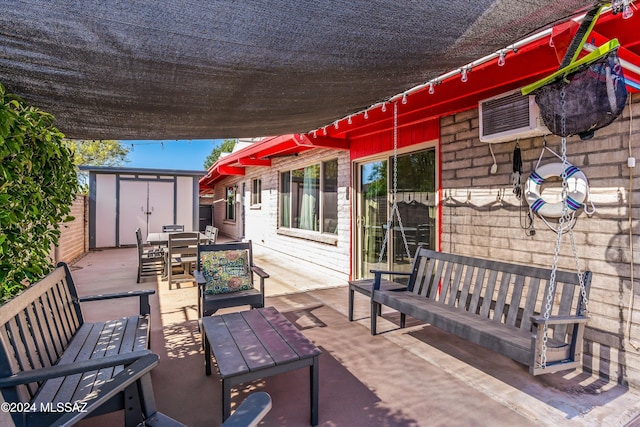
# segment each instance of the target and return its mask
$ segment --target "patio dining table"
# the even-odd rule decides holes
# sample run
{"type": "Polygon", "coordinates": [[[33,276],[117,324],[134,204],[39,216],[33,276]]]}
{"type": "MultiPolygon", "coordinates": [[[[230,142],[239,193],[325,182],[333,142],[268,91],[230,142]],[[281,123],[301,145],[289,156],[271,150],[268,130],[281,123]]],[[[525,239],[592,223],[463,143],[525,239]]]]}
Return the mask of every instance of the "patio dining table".
{"type": "MultiPolygon", "coordinates": [[[[147,243],[158,246],[168,246],[169,235],[177,233],[178,232],[156,232],[154,233],[149,233],[147,236],[147,243]]],[[[203,233],[199,233],[199,240],[201,243],[207,241],[207,237],[203,233]]]]}

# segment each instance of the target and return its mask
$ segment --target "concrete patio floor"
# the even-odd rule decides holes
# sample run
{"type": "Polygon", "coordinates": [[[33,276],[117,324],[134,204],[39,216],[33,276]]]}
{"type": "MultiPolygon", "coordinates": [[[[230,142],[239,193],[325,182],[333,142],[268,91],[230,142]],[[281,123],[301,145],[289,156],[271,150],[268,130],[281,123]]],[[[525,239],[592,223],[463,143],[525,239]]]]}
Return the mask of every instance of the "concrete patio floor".
{"type": "MultiPolygon", "coordinates": [[[[319,426],[371,426],[623,426],[636,424],[635,418],[640,412],[640,393],[577,371],[531,377],[523,365],[416,321],[408,321],[408,327],[402,330],[397,327],[398,315],[393,312],[383,312],[384,319],[379,321],[380,334],[374,337],[369,334],[368,301],[364,296],[356,295],[355,322],[348,322],[346,276],[255,247],[255,262],[268,272],[266,305],[276,307],[323,351],[320,361],[320,389],[319,426]]],[[[160,411],[189,426],[220,426],[221,387],[217,373],[205,377],[200,334],[197,327],[196,290],[190,283],[169,291],[167,282],[151,277],[136,285],[137,256],[135,247],[91,252],[72,266],[74,277],[81,295],[139,289],[154,289],[158,291],[152,298],[151,350],[160,355],[160,364],[152,373],[156,402],[160,411]]],[[[309,425],[309,373],[303,369],[243,385],[234,391],[233,408],[252,391],[263,390],[272,395],[273,407],[260,426],[296,427],[309,425]]],[[[84,302],[83,309],[88,320],[112,319],[135,312],[137,301],[119,302],[84,302]]],[[[116,413],[83,421],[84,426],[113,426],[122,424],[122,413],[116,413]]]]}

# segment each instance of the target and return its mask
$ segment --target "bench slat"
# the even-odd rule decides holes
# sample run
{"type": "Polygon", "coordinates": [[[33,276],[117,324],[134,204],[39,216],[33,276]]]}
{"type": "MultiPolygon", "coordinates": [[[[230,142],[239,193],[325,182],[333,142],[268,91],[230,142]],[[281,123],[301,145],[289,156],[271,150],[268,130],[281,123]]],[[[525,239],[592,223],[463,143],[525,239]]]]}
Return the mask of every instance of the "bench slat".
{"type": "Polygon", "coordinates": [[[477,270],[476,280],[474,281],[473,290],[471,297],[471,300],[466,311],[468,311],[472,313],[476,313],[478,309],[478,305],[480,300],[480,296],[485,280],[486,268],[482,267],[477,270]]]}
{"type": "Polygon", "coordinates": [[[509,290],[510,285],[512,280],[516,280],[518,276],[514,279],[512,274],[506,273],[503,272],[503,275],[498,292],[498,294],[496,298],[493,319],[495,322],[502,323],[504,318],[504,313],[507,295],[509,290]]]}
{"type": "Polygon", "coordinates": [[[465,277],[461,291],[458,297],[458,310],[463,311],[467,310],[467,303],[469,295],[469,292],[471,288],[471,283],[475,274],[476,267],[468,265],[465,277]]]}
{"type": "MultiPolygon", "coordinates": [[[[0,373],[4,376],[9,376],[15,373],[20,372],[20,368],[12,350],[12,345],[10,341],[7,322],[0,326],[0,344],[2,344],[2,349],[0,349],[0,373]]],[[[16,398],[23,402],[27,402],[31,399],[32,395],[26,386],[19,386],[15,391],[16,398]]]]}
{"type": "MultiPolygon", "coordinates": [[[[135,329],[135,323],[129,319],[125,318],[117,321],[111,321],[106,323],[101,335],[104,336],[110,334],[109,340],[106,346],[97,345],[89,359],[93,359],[116,355],[127,352],[131,352],[132,348],[122,348],[125,332],[133,326],[135,329]],[[106,335],[105,330],[109,331],[106,335]]],[[[90,392],[96,389],[105,381],[114,376],[114,367],[107,367],[96,371],[92,371],[84,373],[74,394],[70,401],[81,399],[90,392]]]]}
{"type": "MultiPolygon", "coordinates": [[[[69,345],[59,360],[58,364],[70,364],[77,360],[88,360],[90,355],[89,351],[92,351],[98,341],[103,322],[96,324],[83,324],[76,334],[76,339],[71,341],[69,345]]],[[[56,378],[46,381],[41,387],[34,401],[36,404],[52,402],[68,402],[75,387],[80,379],[80,375],[76,374],[62,378],[56,378]],[[64,387],[68,388],[73,387],[73,390],[66,395],[66,400],[61,399],[57,401],[59,390],[64,387]]]]}
{"type": "Polygon", "coordinates": [[[410,288],[414,294],[426,295],[429,286],[427,282],[432,276],[434,267],[434,263],[428,262],[427,258],[421,258],[415,266],[414,270],[415,274],[410,277],[410,288]]]}
{"type": "Polygon", "coordinates": [[[55,360],[58,360],[64,351],[64,347],[59,334],[57,331],[57,327],[47,293],[45,293],[36,300],[36,308],[39,313],[39,318],[44,320],[43,324],[47,326],[43,331],[46,338],[44,339],[51,345],[49,348],[55,356],[55,360]]]}
{"type": "MultiPolygon", "coordinates": [[[[480,316],[485,318],[489,318],[491,309],[494,301],[493,297],[495,289],[495,285],[497,280],[498,272],[497,270],[492,270],[490,273],[480,310],[480,316]]],[[[504,282],[504,274],[502,276],[504,282]]]]}
{"type": "Polygon", "coordinates": [[[540,282],[540,278],[532,278],[529,280],[529,284],[527,292],[526,303],[525,301],[523,316],[520,327],[526,330],[530,330],[532,325],[531,322],[530,317],[536,314],[536,304],[538,301],[539,288],[540,282]]]}
{"type": "Polygon", "coordinates": [[[506,320],[506,325],[517,327],[516,323],[518,319],[521,298],[525,282],[525,277],[521,275],[516,277],[515,284],[512,288],[512,292],[511,299],[509,304],[509,308],[506,320]]]}
{"type": "Polygon", "coordinates": [[[68,343],[71,339],[73,335],[70,329],[64,314],[62,303],[59,299],[60,298],[57,291],[57,286],[54,285],[46,292],[47,298],[49,304],[52,323],[54,327],[54,332],[59,337],[62,348],[65,348],[68,343]]]}
{"type": "Polygon", "coordinates": [[[26,352],[24,361],[27,362],[30,369],[35,369],[42,368],[44,364],[40,357],[39,353],[37,352],[32,330],[26,317],[25,311],[23,311],[18,314],[16,324],[18,334],[26,352]]]}
{"type": "Polygon", "coordinates": [[[450,292],[448,298],[448,304],[450,307],[454,307],[457,301],[460,284],[462,280],[463,274],[465,269],[462,264],[455,264],[455,268],[454,279],[452,280],[450,292]]]}
{"type": "Polygon", "coordinates": [[[26,308],[26,312],[29,324],[33,325],[34,330],[31,335],[34,340],[34,344],[40,357],[42,362],[42,367],[50,366],[56,362],[57,358],[54,353],[51,352],[51,343],[46,341],[46,334],[42,334],[46,329],[46,325],[42,325],[42,319],[39,315],[36,309],[37,304],[33,303],[34,304],[28,304],[26,308]]]}
{"type": "Polygon", "coordinates": [[[454,263],[447,263],[445,274],[444,278],[441,284],[440,294],[438,300],[441,303],[445,303],[449,291],[451,276],[454,263]]]}

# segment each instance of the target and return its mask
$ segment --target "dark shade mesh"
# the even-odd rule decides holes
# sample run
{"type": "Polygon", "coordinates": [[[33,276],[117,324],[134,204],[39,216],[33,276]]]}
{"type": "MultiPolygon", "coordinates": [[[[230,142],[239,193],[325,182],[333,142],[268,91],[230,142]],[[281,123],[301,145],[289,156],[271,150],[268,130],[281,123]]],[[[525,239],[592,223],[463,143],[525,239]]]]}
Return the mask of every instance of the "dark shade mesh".
{"type": "Polygon", "coordinates": [[[55,115],[58,127],[69,137],[84,139],[148,139],[249,137],[310,131],[506,46],[537,29],[592,6],[594,2],[582,0],[450,0],[408,1],[386,0],[303,0],[243,1],[165,0],[159,1],[73,0],[3,1],[0,24],[0,81],[13,93],[55,115]]]}
{"type": "Polygon", "coordinates": [[[616,51],[609,54],[573,73],[565,79],[559,79],[537,90],[535,99],[540,109],[544,123],[552,133],[561,136],[569,136],[578,135],[583,139],[590,139],[596,130],[608,125],[616,119],[623,111],[627,98],[627,91],[624,80],[622,69],[616,51]]]}

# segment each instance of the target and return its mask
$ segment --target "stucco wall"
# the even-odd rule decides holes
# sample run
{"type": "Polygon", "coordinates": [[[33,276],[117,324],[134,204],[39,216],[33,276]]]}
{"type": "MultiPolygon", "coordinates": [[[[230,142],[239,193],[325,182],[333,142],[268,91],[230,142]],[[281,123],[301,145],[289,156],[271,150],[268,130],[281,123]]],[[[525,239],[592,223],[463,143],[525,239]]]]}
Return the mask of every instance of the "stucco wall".
{"type": "MultiPolygon", "coordinates": [[[[628,309],[631,296],[631,255],[629,231],[631,213],[633,229],[635,293],[640,293],[639,244],[637,219],[640,214],[640,183],[636,177],[630,181],[627,163],[631,138],[632,156],[640,158],[640,102],[637,98],[612,125],[598,131],[592,140],[582,141],[575,137],[568,139],[567,150],[569,161],[580,168],[589,180],[592,200],[598,211],[591,217],[581,214],[573,231],[582,268],[593,272],[589,309],[591,318],[586,332],[584,368],[624,383],[640,386],[640,353],[633,347],[640,345],[640,297],[633,307],[630,341],[627,332],[628,309]],[[630,211],[629,198],[633,204],[630,211]]],[[[535,235],[531,236],[520,226],[526,222],[527,210],[513,194],[511,182],[512,160],[515,141],[492,145],[498,166],[496,175],[490,174],[492,160],[488,144],[480,142],[478,136],[478,110],[472,110],[441,119],[442,187],[442,251],[551,267],[557,235],[546,227],[537,217],[534,221],[535,235]]],[[[541,137],[519,140],[523,161],[523,180],[527,179],[537,162],[545,140],[541,137]]],[[[559,265],[561,269],[576,271],[569,240],[564,238],[559,265]]],[[[556,152],[560,153],[560,138],[551,135],[546,142],[556,152]]],[[[558,160],[546,153],[541,164],[558,160]]]]}
{"type": "Polygon", "coordinates": [[[345,151],[329,150],[311,150],[296,156],[272,159],[272,167],[246,167],[246,175],[241,177],[229,177],[216,184],[216,191],[214,195],[214,224],[221,234],[234,238],[241,238],[241,205],[236,206],[236,222],[224,221],[225,214],[224,191],[227,186],[237,185],[238,193],[242,193],[243,183],[245,183],[245,192],[240,198],[245,210],[245,238],[272,250],[317,263],[347,275],[350,270],[349,252],[350,242],[350,213],[349,196],[350,174],[349,153],[345,151]],[[331,159],[338,159],[338,232],[336,238],[322,239],[318,233],[306,233],[308,238],[300,236],[295,237],[283,234],[278,232],[278,193],[279,173],[284,171],[302,167],[331,159]],[[251,206],[251,191],[252,179],[260,178],[262,182],[262,204],[258,206],[251,206]]]}

